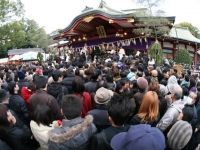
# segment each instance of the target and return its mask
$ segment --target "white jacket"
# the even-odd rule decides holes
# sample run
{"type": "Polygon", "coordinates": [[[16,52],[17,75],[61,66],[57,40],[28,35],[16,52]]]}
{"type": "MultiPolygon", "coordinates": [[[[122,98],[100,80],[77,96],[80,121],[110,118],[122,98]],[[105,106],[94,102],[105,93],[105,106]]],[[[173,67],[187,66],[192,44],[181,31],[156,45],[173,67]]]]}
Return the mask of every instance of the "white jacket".
{"type": "Polygon", "coordinates": [[[171,125],[175,122],[176,122],[179,115],[182,111],[182,110],[184,107],[184,102],[182,100],[178,100],[176,101],[171,104],[166,112],[157,125],[157,129],[158,128],[163,131],[164,131],[171,125]]]}
{"type": "Polygon", "coordinates": [[[38,125],[35,121],[31,120],[30,124],[31,130],[33,134],[33,135],[35,138],[39,143],[42,150],[47,150],[48,148],[48,141],[49,139],[48,132],[53,129],[55,128],[51,126],[46,126],[42,124],[38,125]]]}

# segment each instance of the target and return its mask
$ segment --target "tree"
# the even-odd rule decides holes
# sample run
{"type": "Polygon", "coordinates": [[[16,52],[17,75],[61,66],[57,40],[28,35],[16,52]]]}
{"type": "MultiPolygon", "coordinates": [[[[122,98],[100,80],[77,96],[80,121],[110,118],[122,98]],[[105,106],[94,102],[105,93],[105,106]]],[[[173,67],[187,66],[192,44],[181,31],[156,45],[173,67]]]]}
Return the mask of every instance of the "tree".
{"type": "Polygon", "coordinates": [[[163,17],[164,11],[160,10],[157,10],[155,13],[158,15],[154,15],[153,8],[157,7],[162,0],[137,0],[137,2],[143,5],[149,9],[149,12],[146,12],[144,17],[143,17],[138,21],[142,22],[143,26],[139,28],[133,30],[133,32],[137,34],[141,34],[141,33],[146,35],[147,36],[151,36],[155,37],[156,41],[158,36],[162,36],[169,33],[171,24],[170,24],[169,20],[163,17]]]}
{"type": "Polygon", "coordinates": [[[26,33],[23,30],[22,24],[24,24],[20,21],[14,21],[16,22],[12,22],[5,25],[1,27],[0,28],[0,40],[1,38],[0,43],[0,50],[6,52],[6,50],[13,48],[20,48],[24,46],[25,42],[26,33]]]}
{"type": "Polygon", "coordinates": [[[3,25],[13,21],[13,18],[15,21],[16,17],[20,17],[22,16],[24,11],[23,9],[23,5],[20,0],[0,0],[0,28],[3,25]]]}
{"type": "Polygon", "coordinates": [[[200,38],[200,30],[196,27],[191,24],[192,23],[186,22],[182,22],[180,23],[175,26],[180,27],[184,27],[188,28],[188,29],[192,34],[194,36],[197,38],[200,38]]]}
{"type": "Polygon", "coordinates": [[[26,19],[24,22],[24,29],[26,33],[26,38],[27,46],[30,47],[39,47],[45,49],[47,49],[47,45],[48,47],[49,40],[48,36],[45,31],[44,28],[39,27],[39,25],[33,20],[26,19]]]}
{"type": "Polygon", "coordinates": [[[154,59],[157,66],[161,65],[163,58],[163,51],[159,42],[158,41],[157,39],[156,42],[152,44],[148,50],[148,54],[150,58],[150,59],[154,59]]]}
{"type": "Polygon", "coordinates": [[[37,58],[40,64],[43,60],[43,55],[40,51],[39,53],[38,51],[37,58]]]}
{"type": "Polygon", "coordinates": [[[189,52],[187,51],[189,50],[184,49],[180,49],[176,52],[175,61],[177,64],[186,64],[191,65],[192,63],[192,58],[189,52]]]}
{"type": "Polygon", "coordinates": [[[34,20],[25,19],[18,21],[14,21],[6,24],[1,27],[0,28],[0,51],[2,51],[2,56],[4,56],[5,58],[7,50],[15,48],[28,48],[39,47],[44,49],[45,50],[46,50],[49,42],[48,36],[43,28],[39,27],[35,21],[34,20]]]}

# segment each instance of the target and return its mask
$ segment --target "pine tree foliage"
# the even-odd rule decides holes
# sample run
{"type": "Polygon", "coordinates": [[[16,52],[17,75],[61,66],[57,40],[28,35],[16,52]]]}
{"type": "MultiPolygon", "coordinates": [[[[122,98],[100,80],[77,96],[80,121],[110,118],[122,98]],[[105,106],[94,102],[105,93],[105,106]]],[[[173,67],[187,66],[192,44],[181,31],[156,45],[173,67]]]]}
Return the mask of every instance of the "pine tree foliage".
{"type": "Polygon", "coordinates": [[[156,42],[151,45],[148,51],[148,56],[149,54],[150,59],[154,59],[157,66],[160,66],[163,60],[163,51],[161,45],[158,41],[157,39],[156,42]]]}

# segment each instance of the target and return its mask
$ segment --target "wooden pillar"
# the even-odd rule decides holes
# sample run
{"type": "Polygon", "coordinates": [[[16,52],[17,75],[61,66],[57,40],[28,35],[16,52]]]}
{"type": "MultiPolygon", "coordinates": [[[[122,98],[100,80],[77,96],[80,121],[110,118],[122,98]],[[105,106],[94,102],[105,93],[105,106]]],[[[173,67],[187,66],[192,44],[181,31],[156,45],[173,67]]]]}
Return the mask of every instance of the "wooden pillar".
{"type": "Polygon", "coordinates": [[[164,41],[161,41],[161,47],[163,50],[164,41]]]}
{"type": "Polygon", "coordinates": [[[197,59],[197,44],[195,42],[194,49],[194,65],[196,65],[197,59]]]}
{"type": "Polygon", "coordinates": [[[176,43],[174,41],[173,46],[173,59],[175,59],[176,49],[176,43]]]}

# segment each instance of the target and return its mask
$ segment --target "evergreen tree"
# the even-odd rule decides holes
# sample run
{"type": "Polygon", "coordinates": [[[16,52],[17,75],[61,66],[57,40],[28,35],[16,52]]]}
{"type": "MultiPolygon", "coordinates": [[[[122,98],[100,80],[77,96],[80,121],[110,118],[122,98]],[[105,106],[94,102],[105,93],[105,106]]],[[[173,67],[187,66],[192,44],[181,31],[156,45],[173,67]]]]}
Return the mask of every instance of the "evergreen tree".
{"type": "Polygon", "coordinates": [[[163,60],[163,51],[161,46],[159,42],[158,41],[157,39],[156,42],[152,44],[148,50],[148,54],[150,58],[150,59],[154,59],[157,66],[160,66],[163,60]]]}
{"type": "Polygon", "coordinates": [[[175,61],[177,64],[186,64],[191,65],[192,63],[192,58],[189,52],[187,51],[189,50],[184,49],[180,49],[176,52],[175,61]]]}

